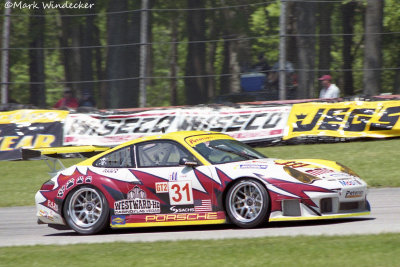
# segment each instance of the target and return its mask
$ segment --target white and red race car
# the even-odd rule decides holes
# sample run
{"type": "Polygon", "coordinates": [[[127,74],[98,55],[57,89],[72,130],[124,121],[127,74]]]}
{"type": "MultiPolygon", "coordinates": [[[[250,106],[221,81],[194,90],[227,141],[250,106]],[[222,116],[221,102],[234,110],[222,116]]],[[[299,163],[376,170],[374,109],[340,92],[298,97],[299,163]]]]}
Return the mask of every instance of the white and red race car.
{"type": "MultiPolygon", "coordinates": [[[[272,221],[309,220],[339,218],[370,214],[370,207],[366,198],[367,192],[367,184],[348,168],[331,161],[310,159],[283,160],[268,158],[255,150],[225,134],[211,132],[189,131],[155,135],[137,139],[107,150],[59,172],[42,186],[35,198],[39,223],[44,223],[56,228],[71,228],[80,234],[96,234],[108,228],[213,224],[231,223],[246,228],[256,227],[272,221]]],[[[57,148],[38,150],[45,155],[57,154],[57,148]]]]}

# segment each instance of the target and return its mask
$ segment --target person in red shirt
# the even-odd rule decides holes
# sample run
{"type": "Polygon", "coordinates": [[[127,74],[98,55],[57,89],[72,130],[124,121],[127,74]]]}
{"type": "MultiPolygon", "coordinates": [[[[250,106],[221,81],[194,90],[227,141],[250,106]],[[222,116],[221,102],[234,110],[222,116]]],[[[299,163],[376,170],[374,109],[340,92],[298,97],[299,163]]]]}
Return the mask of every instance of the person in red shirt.
{"type": "Polygon", "coordinates": [[[73,93],[71,89],[69,88],[65,88],[64,91],[64,97],[59,100],[54,106],[55,109],[74,109],[78,108],[78,101],[73,95],[73,93]]]}

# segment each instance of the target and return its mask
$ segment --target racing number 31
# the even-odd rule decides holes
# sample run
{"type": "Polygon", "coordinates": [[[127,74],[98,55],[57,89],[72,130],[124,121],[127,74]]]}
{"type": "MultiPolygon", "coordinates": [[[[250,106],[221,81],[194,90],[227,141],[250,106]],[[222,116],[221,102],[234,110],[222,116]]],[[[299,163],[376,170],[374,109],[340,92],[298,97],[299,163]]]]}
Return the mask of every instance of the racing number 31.
{"type": "Polygon", "coordinates": [[[189,181],[178,181],[176,182],[169,182],[169,190],[170,204],[173,205],[182,205],[193,204],[193,195],[192,191],[191,182],[189,181]]]}

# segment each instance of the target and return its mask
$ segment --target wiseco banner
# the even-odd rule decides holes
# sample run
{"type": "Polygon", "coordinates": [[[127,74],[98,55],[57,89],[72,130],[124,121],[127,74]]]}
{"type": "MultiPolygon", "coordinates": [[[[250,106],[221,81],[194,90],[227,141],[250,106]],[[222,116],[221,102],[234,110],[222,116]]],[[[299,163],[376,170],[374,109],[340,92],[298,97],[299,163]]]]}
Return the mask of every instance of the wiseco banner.
{"type": "Polygon", "coordinates": [[[207,107],[203,108],[159,109],[133,113],[129,114],[110,115],[106,114],[70,114],[67,119],[64,130],[64,145],[81,145],[85,144],[100,145],[116,145],[129,140],[140,137],[160,133],[163,129],[167,132],[197,130],[224,132],[239,140],[246,142],[262,141],[274,139],[279,140],[282,138],[291,106],[284,106],[264,107],[247,105],[240,108],[225,107],[217,109],[207,107]]]}
{"type": "Polygon", "coordinates": [[[311,103],[297,104],[293,105],[288,121],[287,131],[283,139],[286,140],[297,137],[312,136],[351,137],[373,137],[375,138],[400,136],[400,124],[399,120],[400,112],[400,101],[378,101],[374,102],[354,101],[352,102],[328,103],[311,103]]]}

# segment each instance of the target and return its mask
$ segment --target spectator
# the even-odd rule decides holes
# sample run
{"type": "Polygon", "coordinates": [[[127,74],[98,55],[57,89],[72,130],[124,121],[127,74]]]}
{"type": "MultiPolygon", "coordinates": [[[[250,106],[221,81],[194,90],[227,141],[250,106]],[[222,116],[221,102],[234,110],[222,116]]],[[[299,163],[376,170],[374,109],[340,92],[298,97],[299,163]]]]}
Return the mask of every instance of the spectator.
{"type": "Polygon", "coordinates": [[[338,98],[339,96],[340,91],[338,87],[334,84],[331,83],[332,77],[329,75],[324,75],[318,79],[320,80],[323,88],[321,89],[319,98],[338,98]]]}
{"type": "Polygon", "coordinates": [[[82,95],[82,99],[79,102],[79,107],[95,107],[95,102],[93,98],[89,92],[85,91],[82,95]]]}
{"type": "Polygon", "coordinates": [[[57,101],[57,102],[54,106],[55,109],[76,109],[78,106],[78,101],[73,95],[73,91],[69,88],[65,88],[64,91],[64,97],[57,101]]]}
{"type": "Polygon", "coordinates": [[[258,57],[258,61],[253,67],[254,71],[257,72],[263,73],[267,75],[267,73],[270,69],[270,67],[268,63],[263,54],[260,54],[258,57]]]}

